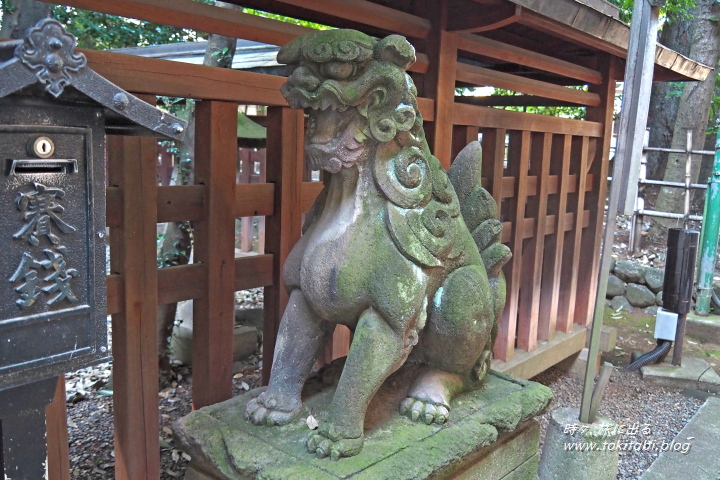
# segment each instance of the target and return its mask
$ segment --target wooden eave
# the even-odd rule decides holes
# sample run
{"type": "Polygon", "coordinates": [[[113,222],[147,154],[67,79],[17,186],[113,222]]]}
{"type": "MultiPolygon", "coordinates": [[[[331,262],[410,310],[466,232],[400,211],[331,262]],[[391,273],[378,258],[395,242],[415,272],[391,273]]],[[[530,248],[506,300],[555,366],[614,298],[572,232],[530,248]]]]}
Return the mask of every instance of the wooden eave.
{"type": "MultiPolygon", "coordinates": [[[[544,54],[594,68],[582,55],[592,57],[603,52],[622,58],[626,58],[630,28],[619,20],[616,9],[603,0],[448,0],[448,7],[461,14],[450,16],[460,25],[447,29],[475,36],[489,37],[523,28],[545,36],[549,42],[559,42],[584,53],[563,58],[555,48],[544,49],[544,54]]],[[[422,47],[431,36],[433,23],[418,12],[410,12],[411,2],[399,0],[229,0],[227,2],[302,19],[345,28],[357,28],[375,35],[397,33],[408,37],[414,44],[419,45],[418,60],[410,69],[415,72],[424,73],[428,70],[429,60],[422,47]]],[[[282,45],[310,29],[188,0],[117,0],[99,3],[95,0],[63,0],[64,4],[81,8],[88,8],[110,14],[133,17],[133,12],[142,12],[143,18],[160,23],[257,41],[274,45],[282,45]]],[[[655,80],[703,80],[713,70],[664,46],[657,45],[655,80]]]]}
{"type": "MultiPolygon", "coordinates": [[[[555,0],[551,2],[540,0],[506,0],[520,7],[516,22],[589,48],[610,53],[621,58],[626,58],[630,35],[630,27],[618,19],[591,6],[593,2],[585,0],[583,4],[576,0],[555,0]]],[[[655,63],[655,80],[703,81],[713,69],[689,58],[659,43],[656,48],[655,63]]]]}

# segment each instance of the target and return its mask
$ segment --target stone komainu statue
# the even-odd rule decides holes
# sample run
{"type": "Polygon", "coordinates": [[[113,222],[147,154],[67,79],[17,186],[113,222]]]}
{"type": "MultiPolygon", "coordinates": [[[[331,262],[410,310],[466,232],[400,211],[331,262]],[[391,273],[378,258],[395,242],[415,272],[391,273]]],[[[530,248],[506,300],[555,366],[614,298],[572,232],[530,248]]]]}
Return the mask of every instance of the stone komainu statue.
{"type": "Polygon", "coordinates": [[[291,295],[279,331],[268,390],[249,403],[244,416],[255,424],[280,425],[290,422],[301,409],[301,390],[321,350],[336,324],[348,325],[355,335],[328,413],[308,442],[308,451],[335,459],[356,454],[362,449],[364,420],[368,403],[386,378],[407,361],[423,365],[406,399],[399,405],[400,413],[416,421],[443,423],[448,419],[451,399],[458,393],[477,387],[489,369],[498,320],[505,305],[505,281],[500,268],[512,257],[509,249],[500,243],[501,225],[496,219],[496,203],[480,185],[481,151],[476,141],[462,151],[447,174],[431,154],[425,139],[413,81],[404,71],[415,61],[415,51],[404,37],[393,35],[378,41],[360,32],[349,30],[317,31],[293,40],[279,51],[278,60],[291,66],[292,72],[281,91],[291,106],[305,109],[308,114],[305,149],[311,168],[331,172],[330,180],[315,202],[302,229],[304,234],[291,252],[284,267],[284,282],[291,295]]]}

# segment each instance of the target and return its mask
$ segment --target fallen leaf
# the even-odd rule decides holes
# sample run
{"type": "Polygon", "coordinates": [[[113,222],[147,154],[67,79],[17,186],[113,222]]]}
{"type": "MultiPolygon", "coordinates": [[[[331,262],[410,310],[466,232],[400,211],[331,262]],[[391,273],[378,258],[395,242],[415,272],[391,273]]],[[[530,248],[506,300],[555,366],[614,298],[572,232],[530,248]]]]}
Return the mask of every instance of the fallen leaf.
{"type": "Polygon", "coordinates": [[[306,422],[308,426],[311,430],[315,430],[319,427],[319,423],[318,422],[313,415],[309,415],[307,418],[306,422]]]}

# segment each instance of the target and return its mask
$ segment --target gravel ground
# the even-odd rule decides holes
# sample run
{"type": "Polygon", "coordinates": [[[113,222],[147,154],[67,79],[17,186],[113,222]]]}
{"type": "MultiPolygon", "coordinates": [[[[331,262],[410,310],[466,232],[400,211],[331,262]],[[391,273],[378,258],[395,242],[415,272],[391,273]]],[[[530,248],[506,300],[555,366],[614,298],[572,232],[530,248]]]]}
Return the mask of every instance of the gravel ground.
{"type": "MultiPolygon", "coordinates": [[[[115,465],[113,435],[113,406],[112,397],[99,394],[96,390],[85,391],[82,400],[73,399],[68,402],[68,417],[71,471],[73,480],[104,479],[111,480],[115,478],[115,465]]],[[[173,446],[171,425],[177,419],[191,412],[191,399],[192,381],[190,368],[182,365],[173,365],[173,381],[165,388],[161,390],[159,395],[160,423],[161,428],[159,432],[161,449],[160,454],[161,480],[181,479],[184,474],[189,458],[173,446]]],[[[257,356],[252,356],[243,370],[235,375],[233,381],[233,395],[239,395],[250,389],[260,386],[260,376],[257,356]]],[[[86,372],[75,372],[76,377],[84,376],[86,372]]]]}
{"type": "MultiPolygon", "coordinates": [[[[652,441],[659,443],[665,441],[670,442],[687,423],[702,405],[703,401],[683,396],[676,390],[650,386],[643,383],[638,372],[624,372],[616,368],[612,375],[598,413],[612,419],[620,425],[636,425],[640,428],[636,435],[620,435],[620,443],[652,441]]],[[[552,368],[531,379],[552,388],[554,398],[547,413],[539,417],[541,428],[541,445],[549,420],[549,412],[558,407],[572,407],[579,408],[582,391],[582,381],[569,376],[557,369],[552,368]]],[[[620,451],[620,461],[617,479],[636,479],[649,467],[660,453],[649,451],[620,451]]]]}
{"type": "MultiPolygon", "coordinates": [[[[102,388],[110,375],[112,364],[108,363],[68,374],[66,378],[71,470],[73,479],[114,479],[113,410],[112,396],[102,395],[102,388]]],[[[637,372],[624,372],[617,370],[613,373],[599,412],[621,424],[647,426],[650,430],[647,435],[623,436],[621,442],[652,440],[659,442],[672,440],[704,402],[685,397],[676,391],[644,385],[637,372]]],[[[192,372],[190,367],[176,364],[173,368],[173,376],[161,390],[158,401],[160,410],[161,480],[169,480],[183,477],[189,459],[173,446],[171,424],[191,411],[192,372]]],[[[549,410],[562,406],[579,407],[583,382],[553,368],[531,379],[551,387],[555,397],[549,410]]],[[[260,384],[261,351],[235,366],[234,395],[242,394],[260,384]]],[[[638,478],[658,456],[657,452],[621,451],[618,479],[638,478]]],[[[236,293],[238,308],[254,308],[262,305],[262,288],[236,293]]],[[[541,442],[547,426],[549,412],[539,418],[542,427],[541,442]]]]}
{"type": "MultiPolygon", "coordinates": [[[[113,431],[113,400],[103,388],[111,375],[112,363],[106,363],[66,374],[66,399],[68,413],[71,477],[76,480],[115,479],[115,463],[113,431]]],[[[164,380],[159,393],[160,427],[160,456],[161,480],[170,480],[183,477],[190,458],[174,447],[171,427],[173,422],[191,411],[192,393],[192,372],[191,367],[175,363],[172,367],[172,377],[164,380]]],[[[233,396],[240,395],[253,388],[260,386],[260,375],[262,346],[259,351],[245,360],[234,365],[233,396]]],[[[236,292],[236,304],[238,308],[255,308],[263,306],[263,289],[259,288],[236,292]]],[[[110,340],[112,335],[110,321],[108,325],[110,340]]]]}

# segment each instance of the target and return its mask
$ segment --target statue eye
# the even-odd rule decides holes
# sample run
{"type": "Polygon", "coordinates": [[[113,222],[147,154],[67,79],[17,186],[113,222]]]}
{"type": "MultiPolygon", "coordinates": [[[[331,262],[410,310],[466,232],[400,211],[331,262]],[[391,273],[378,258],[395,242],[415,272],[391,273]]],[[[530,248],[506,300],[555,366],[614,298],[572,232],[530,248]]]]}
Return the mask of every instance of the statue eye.
{"type": "Polygon", "coordinates": [[[331,61],[323,64],[322,69],[324,75],[329,78],[336,80],[344,80],[352,76],[355,72],[355,64],[350,62],[345,62],[331,61]]]}

